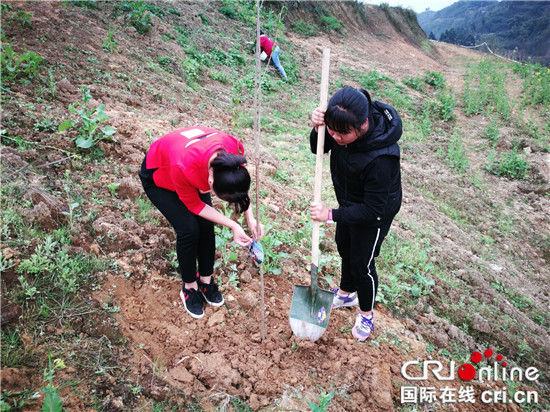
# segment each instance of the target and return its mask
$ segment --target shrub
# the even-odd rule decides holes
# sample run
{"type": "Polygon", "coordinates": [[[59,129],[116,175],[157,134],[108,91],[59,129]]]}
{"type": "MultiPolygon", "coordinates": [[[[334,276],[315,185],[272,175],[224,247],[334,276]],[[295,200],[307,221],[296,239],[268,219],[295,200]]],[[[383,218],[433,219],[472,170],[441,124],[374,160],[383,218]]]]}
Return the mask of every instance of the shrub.
{"type": "Polygon", "coordinates": [[[292,27],[295,32],[308,36],[315,36],[319,29],[315,24],[313,24],[307,23],[300,19],[293,23],[292,27]]]}
{"type": "Polygon", "coordinates": [[[506,177],[512,179],[525,180],[530,166],[526,159],[519,153],[516,147],[513,151],[503,155],[500,161],[496,161],[494,152],[490,157],[486,166],[486,170],[496,175],[506,177]]]}
{"type": "Polygon", "coordinates": [[[142,1],[133,2],[124,2],[118,7],[122,10],[127,13],[125,17],[128,22],[134,27],[135,27],[138,33],[144,34],[151,30],[151,14],[155,14],[157,16],[163,18],[164,12],[160,7],[149,4],[142,1]]]}
{"type": "Polygon", "coordinates": [[[332,16],[323,15],[319,18],[321,18],[323,31],[336,31],[340,33],[341,34],[343,34],[343,26],[342,24],[336,17],[332,16]]]}
{"type": "Polygon", "coordinates": [[[440,89],[444,89],[446,86],[446,80],[444,77],[443,73],[437,72],[430,72],[426,71],[424,74],[423,79],[426,84],[433,86],[436,90],[440,89]]]}
{"type": "Polygon", "coordinates": [[[412,77],[408,77],[403,80],[403,83],[409,87],[415,90],[422,92],[425,90],[425,83],[423,79],[419,77],[414,77],[410,76],[412,77]]]}

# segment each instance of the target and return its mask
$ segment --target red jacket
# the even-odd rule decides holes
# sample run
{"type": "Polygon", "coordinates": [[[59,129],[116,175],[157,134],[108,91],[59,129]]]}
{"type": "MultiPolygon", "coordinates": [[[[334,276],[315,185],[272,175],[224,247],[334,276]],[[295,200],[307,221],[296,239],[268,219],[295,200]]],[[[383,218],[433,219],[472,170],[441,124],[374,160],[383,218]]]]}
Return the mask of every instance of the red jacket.
{"type": "Polygon", "coordinates": [[[265,52],[269,58],[270,57],[274,48],[274,42],[270,40],[267,36],[261,34],[260,39],[260,46],[262,51],[266,51],[265,52]]]}
{"type": "Polygon", "coordinates": [[[216,129],[196,126],[170,132],[152,143],[147,154],[146,163],[146,169],[157,169],[153,175],[154,182],[159,187],[176,192],[181,200],[192,213],[199,214],[206,205],[199,199],[199,191],[203,193],[210,191],[210,187],[208,183],[208,162],[213,153],[220,148],[232,154],[244,155],[244,149],[242,144],[239,140],[216,129]]]}

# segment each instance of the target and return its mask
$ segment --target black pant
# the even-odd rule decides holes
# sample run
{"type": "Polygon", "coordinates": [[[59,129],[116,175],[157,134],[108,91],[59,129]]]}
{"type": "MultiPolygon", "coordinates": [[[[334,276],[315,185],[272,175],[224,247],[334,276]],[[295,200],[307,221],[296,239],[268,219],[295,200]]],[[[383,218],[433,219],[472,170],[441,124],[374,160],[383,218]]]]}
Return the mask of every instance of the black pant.
{"type": "Polygon", "coordinates": [[[387,222],[379,227],[368,227],[360,225],[350,225],[343,223],[337,223],[336,232],[336,241],[339,253],[342,259],[340,289],[349,292],[357,292],[358,296],[360,309],[363,311],[371,311],[375,305],[375,299],[378,287],[378,278],[375,265],[375,258],[379,255],[381,245],[390,228],[392,221],[387,222]]]}
{"type": "MultiPolygon", "coordinates": [[[[146,163],[144,159],[139,176],[146,194],[151,201],[166,218],[173,227],[176,234],[176,249],[179,266],[183,282],[190,283],[196,281],[197,265],[198,260],[198,273],[202,276],[210,276],[213,272],[215,253],[215,242],[214,223],[191,213],[175,192],[156,186],[153,179],[153,174],[156,169],[146,169],[146,163]]],[[[207,194],[200,194],[201,200],[207,204],[212,206],[211,195],[207,194]]]]}

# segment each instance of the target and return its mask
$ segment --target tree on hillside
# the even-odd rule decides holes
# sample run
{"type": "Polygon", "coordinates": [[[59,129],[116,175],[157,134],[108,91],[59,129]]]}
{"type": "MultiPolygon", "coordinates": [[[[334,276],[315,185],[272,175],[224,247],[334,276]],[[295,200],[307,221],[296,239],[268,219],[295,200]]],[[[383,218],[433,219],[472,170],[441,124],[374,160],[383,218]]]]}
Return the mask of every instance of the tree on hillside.
{"type": "Polygon", "coordinates": [[[468,32],[465,28],[451,28],[442,33],[439,40],[443,42],[466,46],[471,46],[475,45],[475,39],[472,33],[468,32]]]}
{"type": "Polygon", "coordinates": [[[429,39],[432,40],[436,40],[436,38],[433,32],[434,31],[431,31],[428,36],[429,39]]]}

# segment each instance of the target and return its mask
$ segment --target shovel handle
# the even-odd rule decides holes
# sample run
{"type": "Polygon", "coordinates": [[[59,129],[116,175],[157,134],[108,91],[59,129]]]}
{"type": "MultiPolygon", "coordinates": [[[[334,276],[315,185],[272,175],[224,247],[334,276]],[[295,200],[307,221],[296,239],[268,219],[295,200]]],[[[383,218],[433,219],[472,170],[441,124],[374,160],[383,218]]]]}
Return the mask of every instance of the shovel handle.
{"type": "MultiPolygon", "coordinates": [[[[318,127],[318,135],[316,155],[315,180],[314,183],[314,202],[321,202],[322,178],[323,160],[325,133],[326,126],[324,125],[318,127]]],[[[326,48],[323,51],[322,74],[321,80],[320,99],[319,107],[323,110],[326,110],[328,97],[329,74],[330,54],[330,49],[326,48]]],[[[313,221],[312,240],[312,265],[318,268],[319,260],[319,242],[320,222],[316,221],[313,221]]]]}

